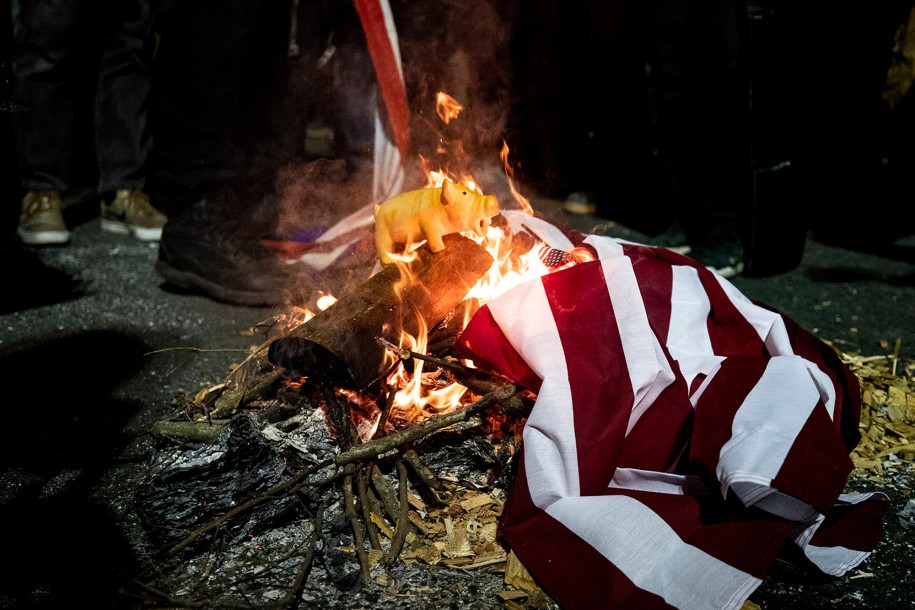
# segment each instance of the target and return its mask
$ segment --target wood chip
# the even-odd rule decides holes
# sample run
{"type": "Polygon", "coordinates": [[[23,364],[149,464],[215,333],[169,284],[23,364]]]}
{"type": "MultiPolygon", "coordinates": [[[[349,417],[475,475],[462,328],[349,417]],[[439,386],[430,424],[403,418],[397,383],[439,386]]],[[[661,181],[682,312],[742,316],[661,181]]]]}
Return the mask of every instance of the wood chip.
{"type": "Polygon", "coordinates": [[[508,555],[506,562],[504,581],[506,585],[530,592],[537,590],[539,587],[525,567],[512,550],[508,555]]]}
{"type": "Polygon", "coordinates": [[[520,590],[503,590],[498,593],[498,598],[505,600],[515,600],[529,597],[530,594],[528,592],[520,590]]]}
{"type": "Polygon", "coordinates": [[[441,523],[430,523],[422,519],[419,515],[412,511],[408,512],[408,518],[411,523],[426,536],[431,536],[440,535],[445,531],[441,523]]]}
{"type": "Polygon", "coordinates": [[[462,566],[462,569],[469,570],[481,568],[503,563],[507,560],[507,554],[504,549],[500,549],[493,553],[477,555],[472,561],[472,562],[462,566]]]}
{"type": "Polygon", "coordinates": [[[394,532],[387,524],[381,516],[376,513],[370,512],[370,518],[371,522],[377,527],[382,534],[390,540],[394,538],[394,532]]]}
{"type": "Polygon", "coordinates": [[[410,505],[417,510],[424,512],[426,512],[427,508],[425,502],[418,496],[410,491],[407,496],[407,500],[410,505]]]}
{"type": "Polygon", "coordinates": [[[451,522],[451,519],[446,519],[446,544],[444,554],[449,557],[467,557],[474,555],[467,536],[467,522],[462,521],[455,523],[451,522]],[[447,526],[450,521],[452,526],[447,526]]]}
{"type": "Polygon", "coordinates": [[[466,511],[469,512],[476,508],[478,508],[496,502],[493,498],[487,494],[478,494],[469,496],[460,502],[461,507],[466,511]]]}

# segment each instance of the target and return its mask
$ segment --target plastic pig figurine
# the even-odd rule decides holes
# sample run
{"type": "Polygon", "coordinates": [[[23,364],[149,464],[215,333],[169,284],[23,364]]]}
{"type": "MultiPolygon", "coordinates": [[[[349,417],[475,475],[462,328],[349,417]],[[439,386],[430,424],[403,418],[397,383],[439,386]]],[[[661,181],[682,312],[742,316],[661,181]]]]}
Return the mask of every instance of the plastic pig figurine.
{"type": "Polygon", "coordinates": [[[411,243],[426,240],[431,251],[438,252],[444,250],[443,235],[473,230],[483,238],[491,223],[490,218],[500,213],[497,197],[481,195],[463,184],[445,180],[441,187],[416,189],[390,198],[374,208],[376,246],[381,263],[388,264],[394,261],[391,255],[395,243],[411,243]]]}

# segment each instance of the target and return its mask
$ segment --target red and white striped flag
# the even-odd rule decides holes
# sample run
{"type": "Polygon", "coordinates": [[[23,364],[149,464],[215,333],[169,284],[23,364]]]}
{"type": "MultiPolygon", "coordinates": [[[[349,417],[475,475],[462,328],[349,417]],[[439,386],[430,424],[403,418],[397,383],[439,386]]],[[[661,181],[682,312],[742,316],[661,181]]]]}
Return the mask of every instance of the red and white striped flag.
{"type": "Polygon", "coordinates": [[[785,316],[745,297],[730,283],[684,255],[607,237],[579,235],[575,240],[595,253],[595,261],[565,267],[512,289],[481,307],[458,340],[458,352],[527,386],[538,398],[523,431],[523,451],[500,525],[505,539],[536,579],[563,608],[740,608],[777,558],[795,555],[822,573],[840,576],[866,559],[882,535],[882,519],[889,502],[884,493],[843,495],[852,466],[849,454],[858,442],[859,382],[831,348],[785,316]]]}

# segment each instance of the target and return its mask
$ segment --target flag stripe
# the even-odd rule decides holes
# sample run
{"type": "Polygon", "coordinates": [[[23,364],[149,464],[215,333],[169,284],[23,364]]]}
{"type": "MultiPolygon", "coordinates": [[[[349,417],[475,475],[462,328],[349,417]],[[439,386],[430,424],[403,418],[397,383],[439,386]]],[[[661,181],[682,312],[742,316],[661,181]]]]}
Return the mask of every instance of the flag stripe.
{"type": "Polygon", "coordinates": [[[570,415],[574,423],[574,435],[578,449],[580,493],[590,495],[603,492],[612,477],[626,430],[634,393],[618,380],[630,379],[626,358],[619,357],[622,351],[619,329],[615,321],[615,311],[602,278],[603,270],[600,265],[588,263],[571,269],[569,273],[550,274],[541,278],[565,362],[569,389],[568,406],[575,405],[570,415]],[[595,341],[606,349],[582,349],[593,345],[595,341]],[[597,421],[603,422],[599,427],[592,424],[597,421]],[[581,319],[592,321],[582,325],[581,319]]]}
{"type": "Polygon", "coordinates": [[[379,86],[396,143],[401,159],[406,159],[409,153],[410,126],[409,121],[409,109],[405,87],[401,71],[399,51],[395,43],[396,39],[394,23],[387,2],[378,0],[355,0],[355,5],[366,39],[370,55],[374,65],[379,86]]]}

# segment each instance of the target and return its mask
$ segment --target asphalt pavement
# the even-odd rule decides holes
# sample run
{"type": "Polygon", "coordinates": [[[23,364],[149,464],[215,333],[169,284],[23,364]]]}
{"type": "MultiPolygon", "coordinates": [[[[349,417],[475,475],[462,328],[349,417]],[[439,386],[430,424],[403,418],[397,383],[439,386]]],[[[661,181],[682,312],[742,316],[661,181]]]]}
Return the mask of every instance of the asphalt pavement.
{"type": "MultiPolygon", "coordinates": [[[[4,398],[4,423],[0,437],[3,465],[0,477],[0,512],[7,558],[0,587],[0,607],[65,607],[60,604],[89,603],[91,607],[114,607],[112,594],[137,560],[130,519],[131,480],[124,466],[142,461],[151,449],[147,426],[174,413],[177,392],[194,393],[208,383],[217,383],[265,337],[262,324],[286,312],[281,308],[250,308],[218,303],[205,297],[176,293],[164,287],[153,269],[158,247],[100,231],[97,217],[88,214],[75,220],[71,245],[30,251],[8,241],[2,247],[2,267],[6,274],[0,304],[0,369],[4,398]]],[[[892,354],[896,348],[902,358],[915,358],[915,241],[912,237],[868,249],[837,245],[809,234],[799,266],[785,272],[763,277],[738,276],[731,281],[747,296],[773,306],[842,351],[866,355],[892,354]]],[[[871,575],[845,584],[847,590],[767,586],[750,598],[765,608],[828,607],[840,596],[838,607],[885,608],[912,607],[915,530],[895,527],[887,534],[894,539],[863,568],[871,575]]],[[[636,241],[648,237],[606,219],[563,215],[557,201],[531,201],[535,209],[575,229],[605,232],[636,241]]],[[[911,494],[911,487],[897,490],[889,520],[911,494]]]]}

